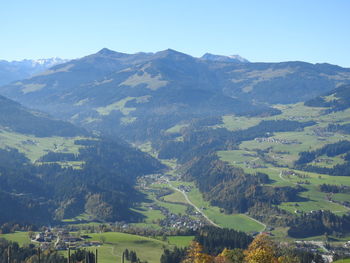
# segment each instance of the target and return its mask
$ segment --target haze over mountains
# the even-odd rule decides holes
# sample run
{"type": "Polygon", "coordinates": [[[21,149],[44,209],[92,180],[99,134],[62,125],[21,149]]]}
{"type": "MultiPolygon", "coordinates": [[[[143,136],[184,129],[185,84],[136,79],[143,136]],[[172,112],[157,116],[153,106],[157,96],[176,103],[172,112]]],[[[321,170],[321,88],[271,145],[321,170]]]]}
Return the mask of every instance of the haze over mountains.
{"type": "Polygon", "coordinates": [[[269,115],[278,113],[268,104],[279,103],[293,103],[307,100],[326,92],[343,83],[350,83],[350,69],[328,64],[312,64],[304,62],[252,63],[238,57],[229,57],[206,54],[200,59],[170,49],[154,53],[123,54],[105,48],[94,54],[59,65],[57,65],[42,73],[25,80],[18,81],[0,88],[1,94],[18,101],[28,107],[32,107],[49,113],[56,117],[71,121],[87,128],[109,134],[117,133],[129,139],[150,135],[155,135],[181,121],[188,121],[194,118],[222,115],[232,113],[242,115],[269,115]]]}
{"type": "MultiPolygon", "coordinates": [[[[274,226],[278,224],[264,215],[271,213],[281,216],[278,226],[289,227],[298,226],[293,231],[295,236],[301,235],[301,225],[298,216],[277,208],[285,203],[296,202],[302,207],[307,198],[300,198],[304,192],[322,194],[319,189],[309,189],[306,182],[290,182],[271,174],[271,170],[292,169],[309,171],[317,169],[330,178],[334,172],[343,177],[350,164],[348,144],[338,141],[348,136],[347,115],[341,111],[349,109],[350,69],[328,64],[312,64],[304,62],[252,63],[238,56],[223,56],[208,54],[198,58],[170,49],[154,53],[124,54],[104,48],[95,54],[56,65],[35,75],[0,87],[0,94],[10,98],[0,97],[0,136],[2,140],[0,171],[9,175],[0,178],[0,194],[4,203],[16,207],[19,212],[0,217],[0,223],[11,220],[21,222],[49,223],[84,215],[90,220],[112,221],[119,220],[138,222],[146,219],[143,212],[147,207],[139,207],[145,200],[145,189],[135,187],[139,178],[146,174],[164,172],[164,167],[159,161],[174,160],[184,174],[175,173],[177,180],[189,180],[200,190],[206,200],[226,213],[247,213],[274,226]],[[314,168],[311,164],[316,158],[297,166],[298,154],[309,149],[311,139],[316,145],[338,149],[333,167],[314,168]],[[146,148],[147,153],[134,149],[124,141],[146,148]],[[225,158],[234,154],[234,168],[225,158]],[[32,213],[36,216],[26,220],[25,213],[32,213]],[[17,183],[26,181],[27,187],[17,183]],[[263,216],[260,212],[260,206],[265,212],[263,216]],[[6,162],[12,158],[17,162],[6,162]]],[[[317,235],[322,230],[343,232],[348,230],[326,225],[312,232],[317,235]]],[[[350,218],[334,218],[346,225],[350,218]]],[[[334,211],[346,208],[337,203],[334,211]]]]}
{"type": "Polygon", "coordinates": [[[0,225],[9,222],[14,222],[22,224],[51,224],[65,218],[74,217],[87,212],[91,218],[98,220],[136,220],[142,216],[130,210],[134,202],[139,199],[140,193],[134,189],[136,177],[157,171],[163,167],[159,162],[148,155],[135,149],[116,137],[112,140],[108,140],[94,136],[82,128],[65,121],[53,119],[46,114],[30,110],[11,100],[0,96],[0,206],[5,213],[0,213],[0,225]]]}
{"type": "Polygon", "coordinates": [[[67,59],[63,59],[55,57],[57,58],[39,59],[26,59],[19,61],[12,61],[0,60],[0,85],[3,85],[12,82],[12,81],[27,78],[44,71],[53,66],[64,63],[70,61],[67,59]]]}

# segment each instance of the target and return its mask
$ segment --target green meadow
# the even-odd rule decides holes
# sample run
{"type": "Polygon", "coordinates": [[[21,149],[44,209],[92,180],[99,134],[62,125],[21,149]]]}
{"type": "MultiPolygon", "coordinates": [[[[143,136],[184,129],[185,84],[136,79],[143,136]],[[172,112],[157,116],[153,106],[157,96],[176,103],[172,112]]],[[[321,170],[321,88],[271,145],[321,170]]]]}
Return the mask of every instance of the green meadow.
{"type": "MultiPolygon", "coordinates": [[[[280,186],[292,186],[305,181],[309,184],[301,184],[307,190],[299,195],[306,200],[299,202],[282,203],[279,207],[293,213],[297,210],[306,212],[319,209],[330,210],[336,214],[341,215],[349,211],[349,209],[337,203],[328,201],[325,193],[320,192],[319,187],[320,184],[350,185],[350,178],[343,176],[332,176],[321,174],[299,171],[292,168],[294,163],[298,158],[300,152],[316,150],[327,144],[333,143],[343,140],[350,140],[350,135],[335,133],[329,133],[323,136],[319,136],[316,132],[329,124],[336,123],[348,123],[350,120],[350,110],[328,114],[322,114],[322,108],[317,108],[307,107],[299,103],[294,105],[277,105],[276,108],[282,110],[282,114],[266,118],[250,118],[234,116],[224,116],[223,118],[225,127],[230,130],[243,129],[255,124],[262,120],[281,119],[286,119],[302,121],[312,121],[317,120],[317,123],[300,131],[286,132],[277,132],[270,138],[276,141],[264,141],[260,142],[256,140],[245,141],[240,144],[238,150],[224,151],[216,152],[220,159],[245,170],[245,172],[251,173],[262,172],[268,174],[272,181],[271,185],[280,186]],[[291,171],[297,174],[301,174],[306,177],[302,179],[297,176],[287,175],[281,174],[282,171],[291,171]],[[278,143],[283,140],[293,142],[289,144],[278,143]],[[259,150],[263,150],[263,158],[258,153],[259,150]]],[[[331,168],[335,165],[345,163],[341,155],[333,157],[323,156],[318,157],[321,161],[310,164],[317,166],[331,168]]],[[[346,201],[350,200],[350,194],[335,194],[332,198],[336,201],[346,201]]]]}
{"type": "Polygon", "coordinates": [[[0,238],[3,238],[10,241],[16,242],[21,246],[30,244],[30,242],[31,242],[29,237],[28,232],[16,231],[18,232],[6,234],[0,234],[0,238]]]}
{"type": "Polygon", "coordinates": [[[346,259],[341,259],[333,262],[336,263],[350,263],[350,258],[346,259]]]}
{"type": "Polygon", "coordinates": [[[222,227],[229,228],[241,231],[248,232],[258,232],[264,230],[265,227],[261,224],[253,220],[247,216],[243,214],[227,214],[223,213],[219,207],[213,206],[208,202],[203,199],[202,195],[197,188],[194,187],[188,194],[189,199],[198,207],[215,223],[222,227]]]}
{"type": "Polygon", "coordinates": [[[100,241],[105,239],[105,243],[101,246],[96,249],[98,249],[99,261],[105,263],[113,263],[119,261],[121,257],[124,250],[126,249],[135,251],[140,259],[143,261],[147,261],[151,263],[158,263],[163,252],[163,247],[167,247],[169,243],[160,240],[134,235],[122,233],[112,232],[103,233],[89,234],[91,236],[91,240],[96,241],[100,241]]]}
{"type": "MultiPolygon", "coordinates": [[[[104,233],[99,233],[87,234],[91,237],[90,241],[105,241],[101,246],[88,248],[93,251],[98,250],[98,258],[100,262],[107,263],[113,263],[119,261],[121,258],[122,252],[126,249],[135,251],[140,259],[144,262],[146,260],[151,263],[158,263],[163,252],[163,247],[171,247],[175,245],[180,246],[186,246],[193,238],[193,236],[184,236],[186,237],[178,236],[170,237],[167,242],[156,239],[135,235],[116,232],[108,232],[104,233]]],[[[1,234],[0,238],[4,238],[8,240],[16,242],[22,245],[27,245],[31,243],[27,232],[15,232],[17,233],[5,234],[1,234]]],[[[67,251],[63,251],[62,254],[67,256],[67,251]]]]}
{"type": "Polygon", "coordinates": [[[81,146],[74,143],[76,140],[83,139],[82,137],[67,138],[63,137],[36,137],[31,135],[27,135],[5,130],[0,130],[0,148],[4,148],[9,147],[18,149],[22,153],[29,159],[34,163],[41,157],[51,151],[57,152],[78,154],[81,146]]]}

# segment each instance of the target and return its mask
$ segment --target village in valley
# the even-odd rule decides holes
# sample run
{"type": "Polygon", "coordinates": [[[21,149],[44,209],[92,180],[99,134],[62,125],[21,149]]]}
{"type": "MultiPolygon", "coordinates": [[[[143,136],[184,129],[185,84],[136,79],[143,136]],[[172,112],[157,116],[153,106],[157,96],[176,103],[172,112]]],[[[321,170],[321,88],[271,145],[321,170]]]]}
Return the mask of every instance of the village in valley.
{"type": "MultiPolygon", "coordinates": [[[[175,202],[164,201],[164,196],[171,194],[175,190],[173,189],[169,191],[170,188],[157,188],[151,186],[158,185],[162,185],[166,184],[170,187],[169,181],[174,179],[172,175],[155,174],[151,174],[138,178],[138,185],[147,193],[155,195],[155,201],[161,201],[159,202],[153,202],[149,204],[145,205],[145,208],[151,210],[159,210],[165,218],[159,221],[159,225],[163,228],[170,228],[180,230],[191,230],[195,231],[208,224],[207,220],[196,210],[189,204],[182,203],[178,205],[186,206],[186,214],[178,214],[171,211],[166,207],[158,204],[167,203],[178,204],[175,202]]],[[[187,185],[180,185],[175,189],[183,194],[187,194],[191,191],[192,187],[187,185]]]]}

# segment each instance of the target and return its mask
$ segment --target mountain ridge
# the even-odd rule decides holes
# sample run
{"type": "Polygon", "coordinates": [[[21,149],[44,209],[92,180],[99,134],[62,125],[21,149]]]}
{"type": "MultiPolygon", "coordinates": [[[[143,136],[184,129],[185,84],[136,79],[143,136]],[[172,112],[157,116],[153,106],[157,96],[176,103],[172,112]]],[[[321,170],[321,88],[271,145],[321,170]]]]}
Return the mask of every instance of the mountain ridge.
{"type": "Polygon", "coordinates": [[[129,54],[117,52],[104,48],[96,53],[52,67],[47,71],[33,77],[0,87],[0,93],[29,107],[33,107],[90,129],[100,131],[110,131],[110,135],[116,133],[131,136],[144,137],[147,130],[140,128],[145,126],[150,129],[147,133],[156,135],[182,121],[189,121],[194,118],[210,117],[228,114],[264,115],[279,113],[276,109],[270,108],[270,104],[280,103],[285,104],[305,101],[333,89],[340,83],[350,83],[350,69],[328,64],[314,64],[303,62],[259,63],[233,63],[197,58],[172,49],[168,49],[154,53],[141,53],[129,54]]]}
{"type": "Polygon", "coordinates": [[[243,63],[249,63],[249,61],[248,60],[244,58],[239,55],[227,55],[229,56],[221,55],[217,55],[209,53],[205,53],[200,59],[207,60],[211,60],[221,62],[226,62],[243,63]]]}
{"type": "Polygon", "coordinates": [[[48,69],[53,66],[65,63],[69,61],[68,59],[63,59],[56,57],[51,58],[43,59],[26,59],[18,61],[12,61],[0,60],[0,85],[4,85],[16,80],[28,78],[44,71],[48,69]]]}

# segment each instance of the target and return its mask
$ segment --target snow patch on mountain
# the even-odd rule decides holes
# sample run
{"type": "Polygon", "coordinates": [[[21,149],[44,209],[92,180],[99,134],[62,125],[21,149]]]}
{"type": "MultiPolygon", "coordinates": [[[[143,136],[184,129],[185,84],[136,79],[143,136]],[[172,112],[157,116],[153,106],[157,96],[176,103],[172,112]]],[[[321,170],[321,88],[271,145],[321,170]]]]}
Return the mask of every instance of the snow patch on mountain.
{"type": "Polygon", "coordinates": [[[210,54],[212,53],[205,53],[201,58],[202,60],[206,60],[222,62],[226,62],[243,63],[249,63],[249,61],[248,60],[244,58],[239,55],[229,55],[229,56],[210,54]]]}

